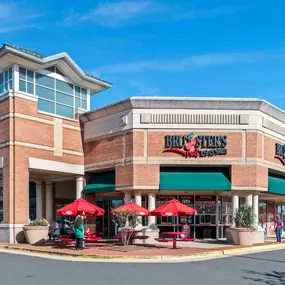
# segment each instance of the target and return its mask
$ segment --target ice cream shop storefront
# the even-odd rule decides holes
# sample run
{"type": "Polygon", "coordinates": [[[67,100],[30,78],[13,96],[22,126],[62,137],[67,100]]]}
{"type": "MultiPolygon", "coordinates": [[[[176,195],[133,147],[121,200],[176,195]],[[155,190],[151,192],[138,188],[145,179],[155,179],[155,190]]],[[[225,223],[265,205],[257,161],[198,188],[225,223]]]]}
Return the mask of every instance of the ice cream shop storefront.
{"type": "Polygon", "coordinates": [[[273,223],[276,215],[280,215],[285,223],[285,168],[284,164],[285,150],[285,113],[265,101],[256,99],[238,99],[230,100],[209,98],[205,100],[186,98],[147,98],[135,97],[93,111],[81,117],[84,124],[86,187],[83,191],[88,198],[106,210],[106,216],[96,219],[98,231],[104,232],[104,236],[112,236],[117,234],[116,226],[108,213],[125,202],[132,200],[151,211],[169,200],[174,198],[197,210],[197,215],[184,217],[142,217],[142,226],[158,232],[177,231],[186,219],[191,229],[191,236],[200,239],[216,239],[225,238],[227,229],[234,225],[234,213],[242,205],[251,206],[256,217],[254,226],[267,236],[274,235],[273,223]]]}

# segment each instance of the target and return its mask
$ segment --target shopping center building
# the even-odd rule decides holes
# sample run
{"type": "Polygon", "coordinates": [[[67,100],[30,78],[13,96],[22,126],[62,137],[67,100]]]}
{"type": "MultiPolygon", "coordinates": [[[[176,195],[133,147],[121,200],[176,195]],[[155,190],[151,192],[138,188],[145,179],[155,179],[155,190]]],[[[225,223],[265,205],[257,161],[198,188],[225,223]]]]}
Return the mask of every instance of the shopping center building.
{"type": "MultiPolygon", "coordinates": [[[[56,209],[82,196],[106,210],[105,215],[94,220],[97,230],[107,237],[117,235],[117,229],[110,215],[112,209],[132,199],[138,204],[152,210],[166,201],[175,198],[198,210],[198,216],[188,216],[192,234],[195,238],[224,238],[228,227],[233,226],[233,213],[243,204],[252,206],[256,217],[255,225],[267,235],[274,235],[272,224],[275,215],[280,214],[285,221],[285,112],[263,100],[252,99],[152,97],[134,97],[90,112],[90,96],[111,87],[109,83],[83,72],[66,53],[48,56],[6,44],[0,50],[0,147],[2,182],[0,208],[2,215],[0,227],[0,241],[19,242],[23,240],[22,226],[34,218],[46,218],[50,221],[56,220],[56,209]]],[[[180,220],[170,216],[164,218],[151,216],[142,218],[142,224],[151,237],[163,231],[173,231],[179,227],[180,220]]]]}

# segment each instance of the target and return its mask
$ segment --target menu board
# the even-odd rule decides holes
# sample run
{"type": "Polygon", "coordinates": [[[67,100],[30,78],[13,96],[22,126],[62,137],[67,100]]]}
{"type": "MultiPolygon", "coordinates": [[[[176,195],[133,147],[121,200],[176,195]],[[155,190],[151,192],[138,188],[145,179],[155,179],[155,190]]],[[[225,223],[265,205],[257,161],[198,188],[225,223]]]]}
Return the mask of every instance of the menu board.
{"type": "Polygon", "coordinates": [[[173,199],[177,199],[177,196],[173,195],[158,195],[156,198],[156,207],[159,207],[163,205],[167,202],[173,199]]]}
{"type": "Polygon", "coordinates": [[[198,212],[198,214],[204,214],[211,215],[211,214],[215,215],[216,213],[216,196],[196,196],[195,205],[196,209],[198,212]]]}

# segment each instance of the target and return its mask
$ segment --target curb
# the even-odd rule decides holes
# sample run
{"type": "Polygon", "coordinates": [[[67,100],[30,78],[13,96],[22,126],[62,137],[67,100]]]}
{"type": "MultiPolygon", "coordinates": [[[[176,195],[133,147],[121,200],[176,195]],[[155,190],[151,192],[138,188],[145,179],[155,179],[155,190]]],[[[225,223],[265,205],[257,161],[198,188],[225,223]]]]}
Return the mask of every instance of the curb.
{"type": "Polygon", "coordinates": [[[112,255],[81,255],[70,253],[64,253],[35,249],[28,249],[16,247],[14,246],[0,245],[0,249],[4,250],[8,252],[10,251],[23,252],[34,254],[39,254],[45,256],[52,256],[64,258],[68,258],[88,260],[98,261],[102,260],[107,261],[138,261],[136,262],[145,261],[160,261],[164,262],[171,261],[190,261],[194,259],[200,259],[224,257],[234,255],[241,255],[249,253],[254,253],[272,250],[285,249],[285,243],[277,244],[251,247],[231,249],[219,250],[198,253],[179,255],[166,255],[144,256],[134,256],[112,255]]]}

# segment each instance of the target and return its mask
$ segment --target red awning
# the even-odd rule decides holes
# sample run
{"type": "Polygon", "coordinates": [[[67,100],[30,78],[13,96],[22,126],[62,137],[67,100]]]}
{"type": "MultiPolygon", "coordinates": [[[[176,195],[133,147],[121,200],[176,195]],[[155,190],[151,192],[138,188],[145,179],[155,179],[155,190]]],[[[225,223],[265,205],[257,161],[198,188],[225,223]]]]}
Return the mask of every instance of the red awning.
{"type": "Polygon", "coordinates": [[[153,216],[176,216],[190,215],[197,214],[197,211],[194,209],[186,205],[175,199],[172,199],[163,205],[152,211],[151,211],[150,215],[153,216]]]}
{"type": "Polygon", "coordinates": [[[58,210],[57,211],[57,216],[75,216],[79,215],[94,216],[103,216],[105,211],[105,210],[90,203],[82,198],[80,198],[69,204],[58,210]]]}
{"type": "Polygon", "coordinates": [[[145,216],[149,215],[149,211],[146,209],[138,205],[135,202],[131,201],[117,208],[112,211],[111,212],[112,215],[115,215],[116,212],[126,212],[135,213],[139,216],[145,216]]]}

